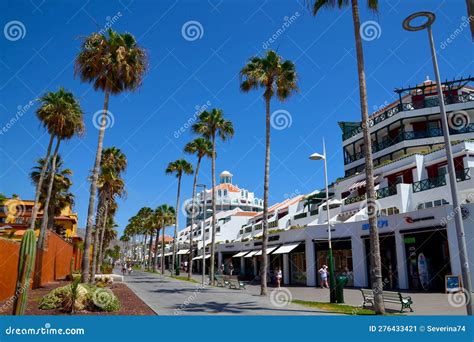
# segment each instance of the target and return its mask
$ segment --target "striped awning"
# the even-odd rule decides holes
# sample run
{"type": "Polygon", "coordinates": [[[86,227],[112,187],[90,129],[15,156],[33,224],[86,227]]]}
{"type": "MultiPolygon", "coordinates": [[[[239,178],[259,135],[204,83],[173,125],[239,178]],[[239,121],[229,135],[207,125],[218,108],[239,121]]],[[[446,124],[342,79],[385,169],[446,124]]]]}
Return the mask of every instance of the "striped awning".
{"type": "Polygon", "coordinates": [[[232,256],[233,257],[242,257],[250,251],[242,251],[232,256]]]}
{"type": "Polygon", "coordinates": [[[290,252],[297,247],[300,243],[299,241],[298,243],[288,244],[282,246],[276,250],[273,254],[285,254],[290,252]]]}
{"type": "MultiPolygon", "coordinates": [[[[275,249],[277,249],[278,246],[273,246],[275,247],[271,247],[267,248],[267,254],[271,254],[275,249]]],[[[255,252],[255,256],[263,255],[262,254],[262,250],[259,250],[256,254],[255,252]]]]}
{"type": "Polygon", "coordinates": [[[254,250],[256,251],[252,251],[246,255],[245,254],[245,258],[253,257],[258,251],[259,250],[254,250]]]}
{"type": "MultiPolygon", "coordinates": [[[[349,187],[349,191],[352,191],[366,186],[366,179],[363,179],[363,180],[356,182],[349,187]]],[[[378,176],[374,176],[374,182],[378,180],[379,176],[377,175],[378,176]]]]}
{"type": "Polygon", "coordinates": [[[180,250],[176,253],[179,255],[189,254],[187,253],[189,253],[189,249],[184,249],[186,250],[180,250]]]}

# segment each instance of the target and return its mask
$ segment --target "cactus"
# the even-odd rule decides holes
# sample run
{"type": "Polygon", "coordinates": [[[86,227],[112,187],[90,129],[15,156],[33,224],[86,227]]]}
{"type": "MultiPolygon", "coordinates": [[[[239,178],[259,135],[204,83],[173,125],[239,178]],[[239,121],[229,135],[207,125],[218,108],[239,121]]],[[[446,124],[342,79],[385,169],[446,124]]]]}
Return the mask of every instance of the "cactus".
{"type": "Polygon", "coordinates": [[[22,239],[19,256],[18,272],[16,288],[13,307],[13,315],[23,315],[26,309],[28,292],[31,282],[32,273],[34,268],[36,253],[36,238],[34,230],[29,229],[25,233],[22,239]]]}

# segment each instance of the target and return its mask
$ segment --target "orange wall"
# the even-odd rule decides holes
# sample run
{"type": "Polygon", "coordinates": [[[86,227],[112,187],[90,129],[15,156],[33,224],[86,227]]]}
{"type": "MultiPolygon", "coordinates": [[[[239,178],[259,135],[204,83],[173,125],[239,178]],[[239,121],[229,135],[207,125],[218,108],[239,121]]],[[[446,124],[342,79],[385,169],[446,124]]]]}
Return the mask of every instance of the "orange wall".
{"type": "Polygon", "coordinates": [[[16,284],[18,263],[19,257],[20,243],[10,240],[0,238],[0,300],[2,300],[12,296],[15,292],[15,288],[16,284]]]}
{"type": "MultiPolygon", "coordinates": [[[[59,236],[53,232],[48,231],[47,250],[40,252],[37,256],[35,268],[41,267],[41,286],[55,280],[63,279],[70,274],[71,261],[74,257],[74,269],[80,269],[80,257],[82,253],[70,243],[65,241],[59,236]]],[[[0,238],[0,300],[3,300],[14,295],[17,277],[17,272],[19,256],[20,243],[0,238]]]]}

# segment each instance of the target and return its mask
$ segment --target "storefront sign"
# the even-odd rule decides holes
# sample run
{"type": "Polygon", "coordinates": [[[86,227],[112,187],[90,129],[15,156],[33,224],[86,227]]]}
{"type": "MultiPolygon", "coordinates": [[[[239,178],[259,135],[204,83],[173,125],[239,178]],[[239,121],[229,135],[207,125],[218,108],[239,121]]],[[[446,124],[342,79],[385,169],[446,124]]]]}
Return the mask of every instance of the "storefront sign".
{"type": "Polygon", "coordinates": [[[432,220],[436,218],[433,216],[424,217],[418,218],[414,218],[407,216],[404,218],[406,223],[410,223],[409,224],[418,222],[423,221],[432,220]]]}
{"type": "MultiPolygon", "coordinates": [[[[388,220],[379,220],[378,219],[377,226],[379,229],[383,228],[387,228],[388,226],[388,220]]],[[[369,224],[367,223],[362,225],[362,230],[368,230],[369,228],[369,224]]]]}
{"type": "Polygon", "coordinates": [[[405,238],[404,241],[405,244],[414,244],[416,241],[415,237],[407,237],[409,238],[405,238]]]}
{"type": "Polygon", "coordinates": [[[460,276],[456,275],[446,275],[445,278],[445,283],[446,293],[451,293],[458,292],[462,291],[462,288],[460,276]]]}

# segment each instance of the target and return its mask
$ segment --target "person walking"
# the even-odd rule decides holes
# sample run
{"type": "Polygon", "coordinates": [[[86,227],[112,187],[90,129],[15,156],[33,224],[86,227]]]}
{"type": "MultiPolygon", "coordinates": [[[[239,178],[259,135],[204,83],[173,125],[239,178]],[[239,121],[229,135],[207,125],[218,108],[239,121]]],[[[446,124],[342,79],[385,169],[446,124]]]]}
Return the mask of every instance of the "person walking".
{"type": "Polygon", "coordinates": [[[321,282],[320,280],[321,288],[327,287],[325,288],[329,288],[328,283],[328,269],[327,265],[324,265],[319,269],[318,273],[319,271],[321,282]]]}
{"type": "Polygon", "coordinates": [[[277,289],[280,289],[281,282],[282,276],[282,271],[280,267],[279,266],[276,270],[275,274],[277,286],[277,289]]]}

